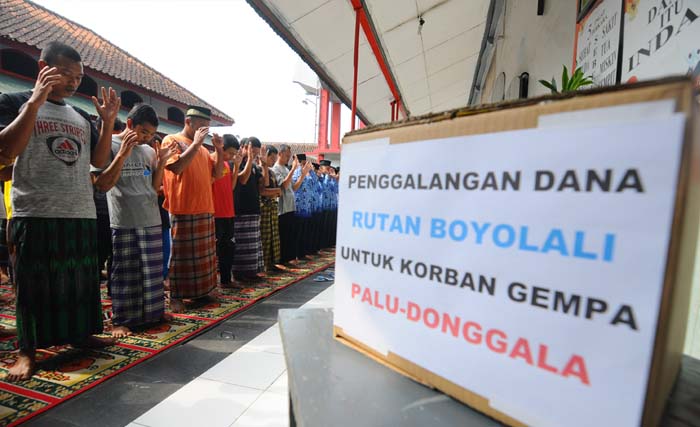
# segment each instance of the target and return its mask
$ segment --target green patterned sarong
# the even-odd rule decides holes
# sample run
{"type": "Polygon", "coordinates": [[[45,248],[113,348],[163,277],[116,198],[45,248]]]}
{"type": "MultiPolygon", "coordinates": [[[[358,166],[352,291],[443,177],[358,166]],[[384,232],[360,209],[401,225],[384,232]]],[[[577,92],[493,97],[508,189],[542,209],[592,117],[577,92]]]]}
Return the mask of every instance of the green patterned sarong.
{"type": "Polygon", "coordinates": [[[13,218],[11,222],[11,240],[15,246],[15,266],[17,290],[16,313],[18,339],[20,349],[27,350],[65,344],[79,344],[89,336],[103,332],[102,313],[97,256],[96,219],[84,219],[13,218]]]}

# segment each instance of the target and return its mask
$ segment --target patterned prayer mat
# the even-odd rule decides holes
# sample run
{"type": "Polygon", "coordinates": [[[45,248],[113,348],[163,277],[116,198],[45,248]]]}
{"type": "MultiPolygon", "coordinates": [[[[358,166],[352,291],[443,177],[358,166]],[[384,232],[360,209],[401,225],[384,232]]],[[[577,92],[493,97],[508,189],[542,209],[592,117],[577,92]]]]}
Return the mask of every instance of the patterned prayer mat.
{"type": "MultiPolygon", "coordinates": [[[[68,346],[50,348],[37,351],[38,370],[30,380],[14,383],[3,381],[8,369],[16,359],[17,338],[12,334],[15,324],[14,316],[15,310],[11,296],[12,290],[6,286],[0,286],[0,426],[17,425],[69,399],[183,341],[202,331],[211,327],[260,300],[303,279],[329,267],[334,263],[335,254],[334,250],[326,250],[311,260],[302,261],[292,269],[265,275],[265,279],[247,288],[218,290],[217,300],[190,307],[184,314],[175,314],[172,321],[134,332],[132,336],[120,340],[119,344],[98,350],[76,350],[68,346]]],[[[111,326],[111,302],[103,285],[103,308],[106,332],[111,326]]]]}

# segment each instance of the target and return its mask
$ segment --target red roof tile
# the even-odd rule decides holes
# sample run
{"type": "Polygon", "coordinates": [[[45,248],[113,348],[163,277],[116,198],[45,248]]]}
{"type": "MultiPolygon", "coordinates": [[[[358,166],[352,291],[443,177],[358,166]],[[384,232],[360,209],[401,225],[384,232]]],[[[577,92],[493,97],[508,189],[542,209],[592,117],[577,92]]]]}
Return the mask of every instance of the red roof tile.
{"type": "Polygon", "coordinates": [[[187,105],[196,104],[210,107],[214,115],[233,122],[232,118],[209,104],[186,89],[92,31],[32,2],[24,0],[0,0],[0,36],[40,49],[51,41],[57,40],[74,46],[82,56],[84,65],[89,68],[187,105]]]}

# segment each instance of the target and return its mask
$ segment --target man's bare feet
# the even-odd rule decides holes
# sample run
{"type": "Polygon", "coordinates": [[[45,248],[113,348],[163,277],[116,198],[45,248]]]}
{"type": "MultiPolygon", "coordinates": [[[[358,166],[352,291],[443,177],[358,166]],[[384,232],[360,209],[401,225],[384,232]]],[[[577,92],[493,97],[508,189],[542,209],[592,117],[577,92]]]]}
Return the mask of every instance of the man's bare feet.
{"type": "Polygon", "coordinates": [[[35,368],[35,360],[34,351],[31,352],[31,356],[27,353],[20,351],[16,361],[9,369],[6,380],[12,382],[22,381],[30,379],[34,372],[35,368]]]}
{"type": "Polygon", "coordinates": [[[132,332],[128,327],[124,326],[114,326],[111,331],[112,337],[117,338],[122,338],[133,335],[132,334],[132,332]]]}
{"type": "Polygon", "coordinates": [[[182,300],[178,299],[171,298],[170,303],[170,310],[174,313],[182,313],[184,312],[186,308],[182,300]]]}
{"type": "Polygon", "coordinates": [[[113,338],[103,338],[95,336],[89,336],[82,342],[73,344],[74,347],[78,348],[97,349],[106,347],[117,344],[117,341],[113,338]]]}

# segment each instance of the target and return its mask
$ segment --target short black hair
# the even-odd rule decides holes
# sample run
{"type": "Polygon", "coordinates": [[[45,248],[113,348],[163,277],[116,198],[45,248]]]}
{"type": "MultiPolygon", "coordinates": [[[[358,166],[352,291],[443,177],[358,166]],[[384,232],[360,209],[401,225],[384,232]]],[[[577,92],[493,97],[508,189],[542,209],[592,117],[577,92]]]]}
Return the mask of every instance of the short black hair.
{"type": "Polygon", "coordinates": [[[54,65],[59,57],[63,57],[74,62],[82,62],[81,55],[72,47],[59,41],[52,41],[43,48],[40,55],[40,59],[50,65],[54,65]]]}
{"type": "Polygon", "coordinates": [[[115,118],[114,127],[114,131],[120,132],[124,130],[126,127],[126,126],[119,118],[115,118]]]}
{"type": "Polygon", "coordinates": [[[156,113],[152,106],[147,104],[141,103],[133,106],[128,114],[127,119],[132,119],[132,126],[142,125],[147,122],[157,128],[159,124],[159,121],[156,113]]]}
{"type": "Polygon", "coordinates": [[[290,150],[291,152],[291,147],[289,145],[285,144],[281,144],[279,147],[279,152],[287,152],[285,151],[290,150]]]}
{"type": "Polygon", "coordinates": [[[249,138],[245,137],[244,138],[240,140],[240,146],[242,147],[248,145],[249,141],[249,138]]]}
{"type": "Polygon", "coordinates": [[[226,150],[230,148],[240,149],[240,144],[238,140],[234,135],[228,134],[224,134],[223,137],[224,144],[223,145],[223,149],[226,150]]]}
{"type": "Polygon", "coordinates": [[[261,148],[262,145],[260,141],[257,137],[252,136],[248,138],[248,143],[253,147],[257,148],[261,148]]]}
{"type": "Polygon", "coordinates": [[[268,156],[274,154],[278,154],[278,152],[277,148],[271,145],[268,145],[267,148],[268,152],[268,156]]]}

